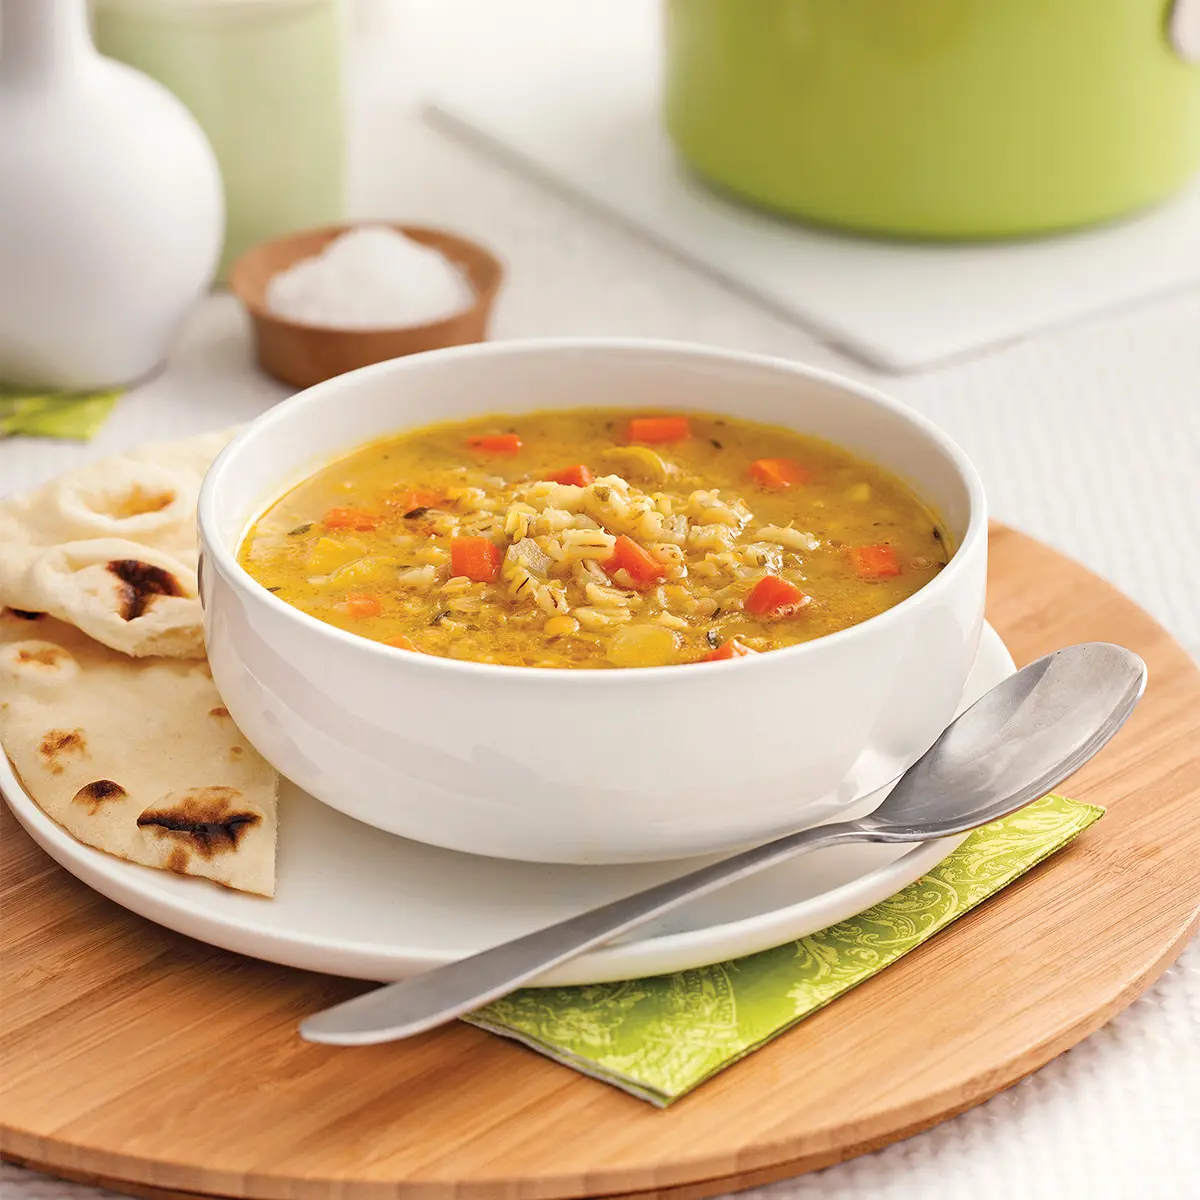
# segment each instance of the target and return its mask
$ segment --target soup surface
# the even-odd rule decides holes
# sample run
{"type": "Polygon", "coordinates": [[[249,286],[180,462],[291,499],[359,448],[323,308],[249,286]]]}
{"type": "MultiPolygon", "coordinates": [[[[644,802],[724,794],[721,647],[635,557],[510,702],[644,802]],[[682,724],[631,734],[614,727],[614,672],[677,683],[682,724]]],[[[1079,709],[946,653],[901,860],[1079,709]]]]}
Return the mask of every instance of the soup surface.
{"type": "Polygon", "coordinates": [[[368,445],[319,471],[278,501],[249,531],[238,556],[249,573],[282,599],[321,620],[402,649],[481,662],[542,667],[626,667],[693,663],[771,651],[852,626],[897,604],[933,578],[950,556],[947,536],[932,513],[895,478],[835,447],[782,428],[705,414],[636,415],[627,410],[588,409],[488,417],[415,429],[368,445]]]}

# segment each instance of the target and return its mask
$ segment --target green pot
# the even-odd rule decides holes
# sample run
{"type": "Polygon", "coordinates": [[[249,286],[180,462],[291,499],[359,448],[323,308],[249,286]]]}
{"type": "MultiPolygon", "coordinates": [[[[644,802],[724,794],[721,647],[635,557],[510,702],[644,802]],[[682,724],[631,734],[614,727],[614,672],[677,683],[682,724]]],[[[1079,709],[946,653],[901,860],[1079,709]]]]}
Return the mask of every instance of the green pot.
{"type": "Polygon", "coordinates": [[[1195,0],[666,0],[665,116],[669,133],[685,159],[702,177],[756,204],[810,221],[885,235],[942,238],[990,238],[1039,233],[1100,222],[1151,204],[1178,189],[1200,165],[1200,66],[1195,63],[1195,0]]]}

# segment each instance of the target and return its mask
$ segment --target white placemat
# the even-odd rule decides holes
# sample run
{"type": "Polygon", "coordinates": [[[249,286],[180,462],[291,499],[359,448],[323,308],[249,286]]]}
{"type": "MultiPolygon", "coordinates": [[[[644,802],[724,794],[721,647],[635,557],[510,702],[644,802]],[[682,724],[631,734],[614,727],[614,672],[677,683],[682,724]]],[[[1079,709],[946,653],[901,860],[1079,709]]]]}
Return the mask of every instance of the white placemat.
{"type": "Polygon", "coordinates": [[[648,0],[505,0],[504,4],[452,5],[456,18],[442,32],[450,52],[429,91],[434,113],[442,123],[629,223],[646,235],[876,366],[899,371],[916,369],[1200,280],[1200,186],[1161,208],[1103,229],[1021,243],[954,246],[868,240],[809,229],[739,205],[707,189],[681,166],[661,127],[658,102],[659,8],[648,0]]]}

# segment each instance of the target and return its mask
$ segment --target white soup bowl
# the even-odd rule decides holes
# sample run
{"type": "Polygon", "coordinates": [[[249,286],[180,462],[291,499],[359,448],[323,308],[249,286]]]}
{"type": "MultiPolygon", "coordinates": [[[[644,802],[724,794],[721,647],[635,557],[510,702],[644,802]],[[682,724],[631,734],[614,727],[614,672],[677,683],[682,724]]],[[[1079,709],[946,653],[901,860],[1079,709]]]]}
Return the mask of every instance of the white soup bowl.
{"type": "Polygon", "coordinates": [[[796,363],[691,346],[623,339],[484,343],[394,360],[331,379],[279,405],[239,433],[211,467],[199,497],[202,590],[209,661],[225,705],[250,741],[283,774],[327,804],[375,827],[424,842],[477,854],[546,862],[605,863],[665,859],[728,850],[828,819],[896,777],[929,747],[953,716],[974,660],[983,621],[987,544],[985,502],[978,475],[960,450],[934,426],[899,403],[855,383],[796,363]],[[901,477],[938,513],[953,539],[953,559],[924,588],[883,614],[835,634],[761,656],[705,665],[616,670],[550,670],[480,664],[397,650],[327,625],[276,598],[242,569],[235,556],[250,524],[280,495],[326,463],[376,437],[427,423],[491,413],[588,406],[707,411],[778,424],[833,442],[901,477]]]}

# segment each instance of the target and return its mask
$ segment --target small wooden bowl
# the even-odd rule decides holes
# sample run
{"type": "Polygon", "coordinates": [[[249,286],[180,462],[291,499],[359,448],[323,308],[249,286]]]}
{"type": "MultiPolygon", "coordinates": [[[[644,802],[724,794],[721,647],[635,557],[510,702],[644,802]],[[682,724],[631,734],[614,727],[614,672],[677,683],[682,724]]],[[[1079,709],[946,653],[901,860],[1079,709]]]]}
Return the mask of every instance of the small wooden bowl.
{"type": "Polygon", "coordinates": [[[258,362],[267,373],[284,382],[303,389],[350,370],[388,359],[439,348],[485,340],[492,307],[503,277],[503,266],[495,256],[481,246],[462,237],[438,229],[387,222],[354,222],[291,234],[253,246],[233,266],[229,285],[251,315],[258,362]],[[473,305],[449,317],[422,325],[374,329],[341,329],[290,320],[270,311],[265,300],[268,282],[274,275],[299,261],[317,255],[338,235],[365,224],[384,224],[441,253],[464,272],[475,294],[473,305]]]}

